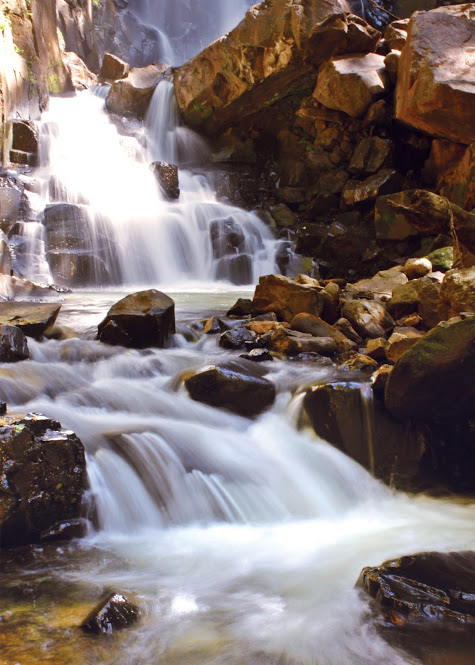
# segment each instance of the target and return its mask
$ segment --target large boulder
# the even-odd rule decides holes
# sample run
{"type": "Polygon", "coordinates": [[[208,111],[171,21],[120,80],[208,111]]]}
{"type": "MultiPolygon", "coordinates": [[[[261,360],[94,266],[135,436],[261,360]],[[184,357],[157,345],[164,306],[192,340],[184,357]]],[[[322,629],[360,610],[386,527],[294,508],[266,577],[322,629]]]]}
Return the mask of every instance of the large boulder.
{"type": "Polygon", "coordinates": [[[62,305],[54,304],[43,304],[28,302],[0,302],[0,324],[7,324],[15,326],[21,330],[23,334],[37,339],[41,337],[48,328],[55,322],[62,305]]]}
{"type": "Polygon", "coordinates": [[[0,486],[0,546],[14,546],[38,541],[44,531],[49,531],[56,523],[80,517],[83,494],[87,486],[86,464],[83,444],[74,433],[62,430],[58,422],[33,414],[22,419],[6,419],[0,428],[0,457],[2,461],[2,482],[0,486]]]}
{"type": "Polygon", "coordinates": [[[386,384],[385,399],[386,406],[394,417],[403,420],[410,418],[417,421],[430,422],[436,421],[448,422],[473,416],[473,406],[475,398],[475,383],[473,379],[475,368],[475,316],[449,325],[445,324],[432,329],[419,341],[406,351],[396,364],[386,384]]]}
{"type": "Polygon", "coordinates": [[[373,53],[351,57],[341,56],[328,60],[321,68],[319,72],[316,86],[313,95],[323,106],[334,110],[341,111],[354,118],[360,117],[366,111],[370,104],[385,93],[387,85],[387,76],[384,61],[384,56],[373,53]]]}
{"type": "Polygon", "coordinates": [[[175,308],[174,301],[163,293],[154,289],[150,289],[129,295],[117,302],[109,311],[106,317],[98,326],[98,339],[107,344],[124,346],[132,348],[164,347],[175,332],[175,308]]]}
{"type": "MultiPolygon", "coordinates": [[[[365,590],[374,600],[384,619],[395,627],[419,627],[426,630],[430,626],[439,631],[455,629],[457,640],[470,639],[473,645],[475,614],[475,553],[470,551],[449,553],[427,552],[420,553],[385,562],[380,566],[363,568],[356,585],[365,590]]],[[[443,631],[441,638],[447,640],[447,636],[443,631]]]]}
{"type": "Polygon", "coordinates": [[[279,319],[290,323],[296,315],[302,312],[318,316],[322,314],[324,303],[324,297],[321,292],[322,288],[312,284],[303,284],[282,275],[269,275],[260,278],[254,294],[252,312],[255,315],[272,312],[276,313],[279,319]]]}
{"type": "Polygon", "coordinates": [[[272,405],[275,399],[276,393],[274,384],[266,379],[247,373],[239,368],[221,367],[211,367],[194,374],[185,380],[185,385],[192,399],[213,406],[225,408],[240,415],[251,417],[257,415],[272,405]]]}
{"type": "Polygon", "coordinates": [[[446,273],[440,290],[438,312],[440,319],[445,320],[458,315],[462,312],[470,312],[475,313],[475,267],[455,270],[450,270],[446,273]]]}
{"type": "Polygon", "coordinates": [[[475,110],[475,54],[472,43],[475,38],[474,4],[465,4],[456,6],[440,7],[427,12],[416,12],[409,22],[407,42],[402,50],[396,92],[396,118],[418,129],[433,135],[444,137],[459,143],[469,144],[475,141],[475,127],[473,121],[475,110]]]}
{"type": "Polygon", "coordinates": [[[154,91],[164,72],[167,68],[167,65],[160,65],[152,64],[145,67],[132,69],[125,78],[119,79],[113,83],[109,92],[106,102],[107,109],[111,112],[120,114],[131,115],[141,119],[145,116],[147,110],[154,91]]]}
{"type": "Polygon", "coordinates": [[[373,51],[379,40],[379,34],[358,17],[344,15],[352,13],[346,0],[309,0],[300,4],[292,0],[266,0],[250,8],[242,22],[226,36],[214,42],[177,70],[174,81],[177,101],[186,123],[197,127],[209,134],[217,133],[233,121],[254,113],[295,92],[312,88],[316,77],[316,69],[323,61],[336,54],[373,51]]]}

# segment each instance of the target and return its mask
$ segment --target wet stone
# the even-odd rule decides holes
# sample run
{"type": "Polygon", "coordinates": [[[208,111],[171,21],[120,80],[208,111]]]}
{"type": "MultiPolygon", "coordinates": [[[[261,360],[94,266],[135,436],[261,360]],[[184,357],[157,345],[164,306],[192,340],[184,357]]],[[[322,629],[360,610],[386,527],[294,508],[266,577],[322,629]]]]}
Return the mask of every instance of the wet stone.
{"type": "Polygon", "coordinates": [[[82,630],[88,633],[112,635],[115,631],[123,629],[137,622],[139,615],[139,608],[122,594],[114,592],[110,592],[102,599],[86,618],[81,625],[82,630]]]}
{"type": "Polygon", "coordinates": [[[240,357],[256,362],[273,361],[273,357],[271,353],[267,349],[263,348],[252,348],[249,352],[245,354],[241,354],[240,357]]]}

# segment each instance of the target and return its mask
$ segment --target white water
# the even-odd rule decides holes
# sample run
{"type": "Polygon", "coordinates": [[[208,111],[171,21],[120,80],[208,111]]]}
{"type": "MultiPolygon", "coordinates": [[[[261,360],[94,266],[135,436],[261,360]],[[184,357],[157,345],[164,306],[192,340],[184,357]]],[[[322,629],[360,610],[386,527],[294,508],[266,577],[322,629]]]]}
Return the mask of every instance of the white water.
{"type": "MultiPolygon", "coordinates": [[[[362,568],[402,554],[431,549],[443,551],[475,547],[474,506],[404,496],[390,491],[342,453],[307,432],[294,429],[298,404],[291,401],[291,393],[299,386],[323,379],[329,370],[275,360],[265,367],[280,392],[272,410],[252,421],[190,400],[179,379],[184,371],[235,357],[218,348],[214,337],[205,336],[194,346],[178,336],[176,348],[140,352],[109,347],[87,339],[74,338],[61,342],[30,343],[34,359],[0,368],[0,397],[13,409],[42,411],[76,431],[86,445],[90,480],[99,513],[100,528],[81,544],[83,549],[99,548],[93,560],[85,559],[57,572],[61,580],[113,588],[138,597],[142,610],[142,622],[122,636],[120,643],[110,642],[108,654],[99,661],[116,665],[286,663],[301,665],[406,665],[414,661],[390,647],[375,633],[366,601],[352,588],[362,568]]],[[[77,296],[59,321],[74,326],[80,306],[77,296]]],[[[99,322],[108,305],[103,302],[95,322],[99,322]]]]}

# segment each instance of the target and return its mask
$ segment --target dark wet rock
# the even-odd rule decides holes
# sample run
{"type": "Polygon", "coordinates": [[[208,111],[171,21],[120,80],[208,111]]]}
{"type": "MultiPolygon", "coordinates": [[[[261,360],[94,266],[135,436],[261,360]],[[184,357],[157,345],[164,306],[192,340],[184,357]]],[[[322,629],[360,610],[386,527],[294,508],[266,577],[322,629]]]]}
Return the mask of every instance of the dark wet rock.
{"type": "Polygon", "coordinates": [[[72,538],[81,538],[87,535],[88,529],[88,521],[82,517],[77,519],[67,520],[58,522],[41,533],[40,538],[42,542],[55,542],[74,539],[72,538]]]}
{"type": "Polygon", "coordinates": [[[17,362],[29,358],[29,351],[26,338],[22,331],[18,327],[5,324],[0,324],[0,362],[5,363],[17,362]]]}
{"type": "Polygon", "coordinates": [[[363,568],[356,585],[361,588],[373,598],[385,621],[401,628],[416,625],[434,630],[455,630],[462,639],[464,631],[473,637],[475,636],[475,552],[466,551],[449,553],[425,552],[407,556],[385,562],[380,566],[363,568]]]}
{"type": "Polygon", "coordinates": [[[14,546],[38,541],[44,531],[52,528],[56,523],[73,520],[80,516],[82,499],[87,483],[84,446],[74,433],[62,430],[58,422],[33,414],[23,419],[6,419],[0,429],[0,458],[2,462],[2,481],[0,487],[0,542],[2,546],[14,546]]]}
{"type": "Polygon", "coordinates": [[[58,203],[52,205],[46,206],[44,213],[44,224],[46,231],[46,248],[48,252],[70,250],[90,250],[94,239],[88,233],[90,221],[88,209],[80,205],[65,203],[58,203]]]}
{"type": "Polygon", "coordinates": [[[185,380],[185,385],[192,399],[217,407],[222,407],[241,415],[251,417],[257,415],[272,405],[275,399],[276,391],[274,384],[266,379],[239,371],[230,369],[226,367],[212,367],[195,374],[185,380]]]}
{"type": "Polygon", "coordinates": [[[247,353],[240,356],[242,358],[256,362],[273,361],[273,357],[271,353],[267,349],[263,348],[253,348],[247,353]]]}
{"type": "Polygon", "coordinates": [[[342,316],[347,319],[359,335],[363,338],[370,338],[384,337],[387,332],[396,324],[382,303],[374,301],[365,300],[352,300],[345,303],[342,308],[342,316]]]}
{"type": "Polygon", "coordinates": [[[234,317],[244,317],[252,314],[252,300],[245,298],[239,298],[233,306],[228,311],[226,315],[234,317]]]}
{"type": "Polygon", "coordinates": [[[216,279],[221,280],[226,280],[236,285],[242,285],[249,284],[252,280],[253,269],[252,260],[249,254],[244,253],[234,256],[225,256],[218,260],[216,268],[216,279]]]}
{"type": "Polygon", "coordinates": [[[210,225],[210,236],[214,258],[218,259],[229,256],[240,254],[244,251],[245,243],[244,233],[241,227],[232,217],[212,221],[210,225]]]}
{"type": "Polygon", "coordinates": [[[130,69],[129,64],[120,58],[110,53],[105,53],[103,59],[99,76],[99,80],[102,82],[111,83],[122,78],[126,77],[130,69]]]}
{"type": "Polygon", "coordinates": [[[105,343],[113,345],[121,345],[133,348],[164,347],[175,332],[175,308],[174,301],[163,293],[154,289],[128,295],[116,303],[109,311],[106,317],[98,326],[98,339],[105,343]]]}
{"type": "Polygon", "coordinates": [[[324,299],[317,281],[313,280],[314,284],[302,284],[290,278],[279,275],[270,275],[259,278],[259,283],[255,290],[253,301],[253,314],[260,314],[274,311],[280,319],[290,323],[294,316],[302,312],[320,316],[324,305],[324,299]]]}
{"type": "Polygon", "coordinates": [[[411,418],[416,421],[437,422],[448,422],[473,417],[473,406],[475,398],[475,384],[473,380],[475,369],[475,317],[449,324],[435,327],[401,356],[390,375],[386,386],[385,401],[388,410],[397,418],[404,420],[411,418]]]}
{"type": "Polygon", "coordinates": [[[402,182],[402,178],[399,173],[392,169],[381,169],[381,170],[362,181],[352,180],[347,181],[342,191],[341,198],[341,205],[345,209],[362,204],[366,204],[372,202],[380,196],[396,192],[401,188],[402,182]]]}
{"type": "Polygon", "coordinates": [[[254,342],[256,337],[255,334],[244,326],[238,326],[222,333],[219,340],[219,344],[222,348],[238,350],[244,348],[246,342],[254,342]]]}
{"type": "Polygon", "coordinates": [[[180,194],[178,168],[175,164],[171,164],[161,161],[156,161],[151,164],[150,167],[156,178],[161,190],[168,199],[172,200],[179,199],[180,194]]]}
{"type": "Polygon", "coordinates": [[[0,324],[5,324],[19,328],[24,335],[37,339],[41,337],[48,328],[55,322],[62,305],[54,304],[41,304],[29,302],[0,302],[0,324]]]}
{"type": "Polygon", "coordinates": [[[119,630],[123,629],[136,623],[139,618],[139,609],[137,605],[127,599],[124,595],[114,592],[109,592],[96,606],[85,619],[81,625],[81,629],[87,633],[102,634],[112,634],[119,630]]]}
{"type": "MultiPolygon", "coordinates": [[[[22,217],[22,214],[25,203],[24,194],[24,184],[18,179],[11,175],[4,173],[0,173],[0,223],[5,223],[10,224],[15,222],[22,217]]],[[[7,232],[7,227],[4,227],[5,232],[7,232]]]]}
{"type": "Polygon", "coordinates": [[[354,459],[381,479],[400,488],[412,488],[419,478],[421,462],[424,450],[419,441],[417,431],[395,420],[386,410],[381,401],[372,399],[370,384],[343,383],[342,382],[317,386],[309,389],[304,398],[304,408],[316,433],[354,459]]]}
{"type": "Polygon", "coordinates": [[[12,147],[10,153],[10,158],[12,162],[19,164],[23,164],[31,166],[38,166],[38,153],[39,149],[38,134],[36,127],[34,123],[26,120],[14,120],[12,123],[12,147]]]}

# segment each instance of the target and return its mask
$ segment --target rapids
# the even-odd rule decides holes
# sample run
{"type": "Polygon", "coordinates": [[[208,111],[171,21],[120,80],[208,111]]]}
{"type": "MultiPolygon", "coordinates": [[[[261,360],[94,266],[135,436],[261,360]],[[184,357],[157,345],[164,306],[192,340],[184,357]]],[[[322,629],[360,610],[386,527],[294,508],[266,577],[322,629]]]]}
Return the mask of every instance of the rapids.
{"type": "MultiPolygon", "coordinates": [[[[98,662],[118,665],[284,663],[299,665],[406,665],[414,660],[389,646],[376,632],[367,601],[352,588],[362,567],[406,553],[430,549],[443,551],[475,547],[474,506],[395,493],[372,478],[365,470],[307,430],[300,416],[298,387],[333,376],[334,369],[276,360],[265,367],[279,391],[272,410],[251,421],[192,401],[182,386],[183,372],[237,356],[218,348],[215,337],[204,336],[195,344],[178,335],[171,349],[138,351],[105,346],[93,339],[94,328],[120,293],[69,295],[60,315],[60,325],[78,330],[77,335],[62,341],[30,342],[32,360],[0,368],[0,398],[8,402],[10,412],[40,411],[76,431],[86,446],[90,484],[97,511],[96,525],[87,538],[68,547],[37,548],[32,561],[2,567],[0,612],[6,629],[2,652],[5,664],[41,662],[98,662]],[[81,635],[77,626],[105,588],[115,588],[137,599],[143,613],[139,626],[105,642],[81,635]],[[26,624],[29,639],[19,639],[26,624]]],[[[198,315],[197,294],[175,294],[179,321],[188,326],[198,315]]],[[[224,312],[238,294],[217,292],[211,297],[202,296],[203,312],[224,312]]]]}

